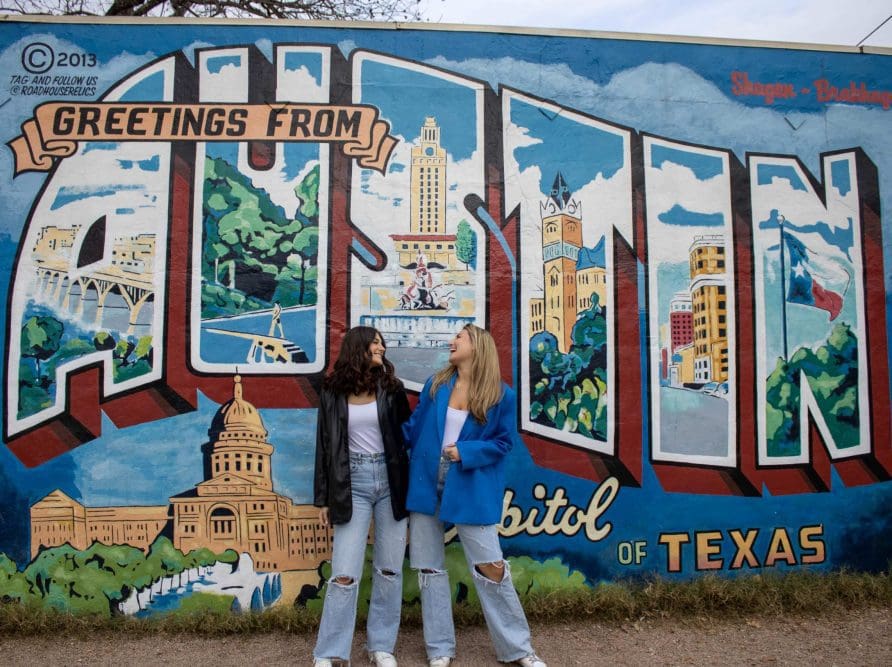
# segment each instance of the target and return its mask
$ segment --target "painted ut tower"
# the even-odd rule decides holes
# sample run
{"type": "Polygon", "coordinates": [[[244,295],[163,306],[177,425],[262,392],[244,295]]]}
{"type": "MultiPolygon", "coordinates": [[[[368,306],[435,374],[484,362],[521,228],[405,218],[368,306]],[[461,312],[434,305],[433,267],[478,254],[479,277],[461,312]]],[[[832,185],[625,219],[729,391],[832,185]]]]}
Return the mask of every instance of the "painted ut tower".
{"type": "Polygon", "coordinates": [[[570,213],[579,211],[578,205],[573,198],[561,173],[557,173],[549,199],[542,206],[542,233],[544,284],[544,325],[546,330],[555,336],[560,350],[567,353],[572,343],[572,328],[576,320],[577,310],[577,288],[576,279],[578,255],[582,244],[582,230],[581,219],[570,213]]]}
{"type": "Polygon", "coordinates": [[[410,234],[446,234],[445,220],[446,190],[446,151],[440,145],[440,129],[434,117],[429,116],[422,127],[419,144],[412,147],[411,155],[410,234]]]}

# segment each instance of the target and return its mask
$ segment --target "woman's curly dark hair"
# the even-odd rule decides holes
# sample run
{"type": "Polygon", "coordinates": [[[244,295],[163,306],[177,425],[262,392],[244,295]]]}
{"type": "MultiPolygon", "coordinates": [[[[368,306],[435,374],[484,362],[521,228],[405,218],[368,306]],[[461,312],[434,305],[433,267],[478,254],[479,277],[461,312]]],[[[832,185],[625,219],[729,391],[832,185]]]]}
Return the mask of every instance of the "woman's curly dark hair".
{"type": "Polygon", "coordinates": [[[338,357],[333,368],[324,379],[323,387],[338,394],[361,394],[366,393],[375,394],[379,385],[387,392],[396,391],[401,385],[400,380],[396,377],[393,364],[384,356],[382,366],[372,366],[369,349],[377,334],[386,348],[383,337],[374,327],[358,326],[348,330],[343,339],[338,357]]]}

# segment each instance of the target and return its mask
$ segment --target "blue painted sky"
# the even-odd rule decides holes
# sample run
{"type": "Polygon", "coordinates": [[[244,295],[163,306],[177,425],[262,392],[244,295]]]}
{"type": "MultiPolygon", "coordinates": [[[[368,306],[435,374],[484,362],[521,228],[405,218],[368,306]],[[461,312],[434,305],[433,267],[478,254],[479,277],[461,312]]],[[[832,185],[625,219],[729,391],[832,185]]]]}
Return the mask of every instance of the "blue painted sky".
{"type": "Polygon", "coordinates": [[[57,210],[70,203],[95,197],[111,197],[116,195],[123,190],[136,191],[145,190],[145,186],[139,185],[110,184],[92,188],[82,187],[70,187],[64,186],[60,188],[51,206],[51,210],[57,210]]]}
{"type": "Polygon", "coordinates": [[[214,74],[220,73],[225,67],[230,66],[240,67],[242,63],[242,59],[241,56],[235,55],[223,56],[209,57],[206,61],[206,67],[208,71],[214,74]]]}
{"type": "Polygon", "coordinates": [[[298,71],[302,68],[306,69],[313,78],[317,84],[321,84],[322,78],[322,55],[318,53],[300,52],[296,52],[292,51],[285,54],[284,65],[285,70],[294,71],[298,71]]]}
{"type": "Polygon", "coordinates": [[[119,149],[119,143],[115,142],[85,142],[82,149],[82,153],[85,154],[98,150],[104,150],[113,151],[119,149]]]}
{"type": "Polygon", "coordinates": [[[427,116],[434,116],[441,129],[441,144],[455,161],[468,159],[477,145],[475,113],[477,113],[475,93],[472,89],[440,78],[401,67],[375,62],[366,62],[362,69],[363,96],[361,102],[379,107],[383,117],[391,123],[391,133],[402,136],[411,143],[416,140],[427,116]],[[406,93],[407,89],[412,91],[410,96],[406,93]]]}
{"type": "Polygon", "coordinates": [[[514,156],[522,171],[534,165],[541,169],[540,189],[542,193],[549,193],[556,174],[561,171],[572,193],[592,181],[600,173],[604,179],[611,179],[623,166],[624,159],[622,137],[559,115],[535,105],[514,99],[511,104],[511,122],[530,131],[528,135],[542,141],[533,145],[516,149],[514,156]]]}
{"type": "Polygon", "coordinates": [[[841,196],[847,195],[851,189],[849,162],[846,160],[836,160],[831,162],[830,166],[831,176],[831,181],[836,189],[837,188],[841,196]]]}
{"type": "MultiPolygon", "coordinates": [[[[119,431],[108,419],[103,419],[103,435],[69,453],[60,464],[48,465],[38,487],[43,490],[56,484],[73,497],[91,506],[165,504],[170,496],[187,490],[203,480],[201,445],[208,441],[208,428],[219,405],[201,395],[197,411],[119,431]]],[[[301,503],[311,502],[313,459],[315,448],[315,410],[261,410],[260,414],[269,433],[269,441],[276,447],[271,462],[275,490],[301,503]]]]}
{"type": "Polygon", "coordinates": [[[692,150],[691,151],[672,148],[658,144],[654,144],[651,151],[652,166],[659,169],[667,162],[671,162],[689,168],[698,180],[707,180],[723,173],[724,167],[722,159],[712,155],[692,150]]]}
{"type": "Polygon", "coordinates": [[[606,267],[605,254],[605,236],[602,235],[596,245],[592,248],[584,247],[580,249],[577,261],[577,270],[593,267],[606,267]]]}
{"type": "Polygon", "coordinates": [[[134,165],[141,170],[146,171],[159,171],[160,167],[160,156],[156,155],[152,157],[144,160],[136,160],[138,161],[119,159],[118,162],[122,169],[128,170],[134,168],[134,165]]]}
{"type": "MultiPolygon", "coordinates": [[[[854,242],[852,224],[852,218],[848,219],[850,224],[846,227],[831,226],[822,220],[800,220],[785,215],[784,226],[786,230],[803,234],[809,234],[814,233],[820,235],[825,242],[838,248],[851,260],[851,252],[854,242]]],[[[779,214],[777,209],[773,209],[768,219],[758,222],[758,229],[763,230],[779,230],[779,214]]]]}
{"type": "Polygon", "coordinates": [[[676,203],[672,208],[659,214],[658,219],[665,224],[676,226],[711,227],[720,227],[724,225],[724,216],[721,212],[707,214],[691,211],[676,203]]]}
{"type": "Polygon", "coordinates": [[[805,184],[799,176],[797,172],[792,166],[784,165],[760,164],[757,169],[757,182],[760,186],[769,184],[775,179],[780,179],[788,181],[792,189],[805,191],[807,188],[805,184]]]}
{"type": "Polygon", "coordinates": [[[120,96],[121,101],[127,102],[132,101],[162,101],[164,92],[165,74],[162,72],[156,72],[143,79],[143,80],[132,85],[120,96]]]}
{"type": "MultiPolygon", "coordinates": [[[[302,28],[301,33],[308,42],[337,44],[348,40],[358,48],[367,48],[395,55],[422,60],[438,54],[451,54],[465,58],[487,58],[505,55],[504,48],[494,55],[492,34],[418,31],[407,28],[389,33],[379,30],[350,30],[327,28],[302,28]]],[[[568,65],[572,71],[584,72],[593,82],[605,83],[618,71],[642,63],[642,43],[629,40],[604,40],[594,61],[590,50],[578,48],[578,40],[567,37],[548,37],[515,42],[509,50],[514,55],[545,66],[557,63],[568,65]]],[[[187,33],[172,25],[128,25],[127,51],[131,54],[161,54],[194,44],[227,46],[265,40],[293,44],[295,36],[293,27],[204,25],[192,26],[187,33]]],[[[827,71],[826,64],[830,59],[842,64],[849,59],[857,60],[868,86],[889,89],[890,73],[877,57],[859,54],[829,54],[818,51],[787,51],[783,59],[775,58],[776,51],[751,49],[735,53],[734,62],[738,69],[749,71],[753,80],[780,80],[783,73],[793,85],[811,85],[814,71],[827,71]]],[[[707,79],[727,83],[728,47],[722,45],[694,47],[666,42],[653,42],[646,45],[650,62],[676,62],[702,72],[707,79]]],[[[90,26],[66,26],[66,37],[79,43],[83,49],[96,53],[102,63],[121,55],[113,42],[90,33],[90,26]]],[[[29,39],[45,33],[46,28],[40,24],[15,24],[8,21],[0,32],[0,45],[22,37],[29,39]]],[[[789,108],[817,108],[814,97],[803,95],[785,102],[789,108]]],[[[765,105],[759,98],[742,98],[741,102],[755,106],[765,105]]]]}

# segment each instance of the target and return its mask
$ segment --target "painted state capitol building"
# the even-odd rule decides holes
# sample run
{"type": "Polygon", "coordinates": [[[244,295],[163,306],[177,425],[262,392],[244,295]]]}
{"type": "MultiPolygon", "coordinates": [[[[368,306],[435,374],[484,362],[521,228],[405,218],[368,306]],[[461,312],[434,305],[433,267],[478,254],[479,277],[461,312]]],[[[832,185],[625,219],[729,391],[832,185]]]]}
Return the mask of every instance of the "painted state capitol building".
{"type": "Polygon", "coordinates": [[[274,446],[267,441],[268,433],[256,408],[242,397],[241,376],[235,375],[233,398],[219,408],[208,431],[209,439],[202,447],[205,480],[191,489],[171,497],[169,506],[86,507],[59,490],[54,491],[31,506],[31,558],[35,557],[42,548],[68,544],[82,551],[95,541],[107,544],[126,544],[146,551],[159,534],[167,535],[177,549],[185,553],[197,548],[206,547],[217,553],[229,549],[249,553],[258,571],[281,571],[311,569],[331,557],[331,529],[319,523],[318,508],[311,505],[295,505],[291,499],[273,491],[271,462],[274,446]]]}

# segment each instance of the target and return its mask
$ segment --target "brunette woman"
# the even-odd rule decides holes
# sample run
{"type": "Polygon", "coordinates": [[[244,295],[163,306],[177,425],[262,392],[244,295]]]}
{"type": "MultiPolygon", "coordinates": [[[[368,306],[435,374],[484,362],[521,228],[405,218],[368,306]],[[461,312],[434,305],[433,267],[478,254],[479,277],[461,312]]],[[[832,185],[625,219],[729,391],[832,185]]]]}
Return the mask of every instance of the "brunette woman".
{"type": "Polygon", "coordinates": [[[333,660],[349,661],[356,617],[359,582],[362,574],[370,523],[374,519],[372,592],[367,627],[369,657],[378,667],[396,667],[394,652],[399,625],[402,596],[402,572],[406,543],[406,501],[408,460],[401,427],[411,413],[404,388],[385,355],[386,347],[380,333],[375,328],[359,326],[347,331],[332,371],[324,379],[318,412],[314,496],[314,504],[320,508],[320,522],[334,527],[332,565],[314,655],[315,667],[330,667],[333,660]]]}

